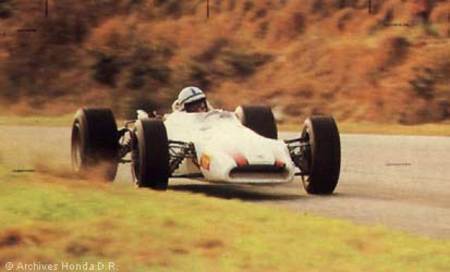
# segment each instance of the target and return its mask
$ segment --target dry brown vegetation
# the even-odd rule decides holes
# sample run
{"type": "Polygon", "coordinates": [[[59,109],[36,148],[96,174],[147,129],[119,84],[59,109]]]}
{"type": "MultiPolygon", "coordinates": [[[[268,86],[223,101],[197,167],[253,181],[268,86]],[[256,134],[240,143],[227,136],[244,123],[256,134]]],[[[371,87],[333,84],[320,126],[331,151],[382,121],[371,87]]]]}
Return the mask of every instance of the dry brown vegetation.
{"type": "Polygon", "coordinates": [[[313,114],[332,114],[340,120],[403,123],[417,123],[450,120],[450,84],[449,1],[434,0],[428,26],[417,21],[411,1],[394,0],[374,1],[373,14],[368,14],[367,0],[211,0],[211,17],[206,19],[206,0],[179,1],[171,0],[87,0],[83,1],[69,0],[50,1],[49,17],[42,15],[42,5],[26,0],[2,0],[0,4],[0,27],[4,33],[0,37],[0,95],[5,103],[11,104],[10,110],[21,113],[33,110],[54,113],[68,112],[81,105],[110,105],[117,113],[128,114],[136,108],[167,110],[169,103],[184,85],[197,85],[206,90],[216,106],[232,109],[240,103],[268,103],[287,116],[303,117],[313,114]],[[17,32],[16,28],[37,28],[36,32],[17,32]]]}

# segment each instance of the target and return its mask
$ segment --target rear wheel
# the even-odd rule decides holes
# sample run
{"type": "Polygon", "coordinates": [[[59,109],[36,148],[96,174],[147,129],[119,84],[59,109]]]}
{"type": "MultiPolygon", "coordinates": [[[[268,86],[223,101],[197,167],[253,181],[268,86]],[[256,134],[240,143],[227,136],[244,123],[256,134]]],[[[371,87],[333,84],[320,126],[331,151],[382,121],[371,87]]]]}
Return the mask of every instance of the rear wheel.
{"type": "Polygon", "coordinates": [[[169,152],[167,132],[164,124],[161,120],[147,119],[136,121],[136,127],[134,137],[134,142],[132,156],[133,166],[132,164],[133,175],[138,186],[150,188],[157,190],[166,190],[168,186],[169,170],[169,152]]]}
{"type": "Polygon", "coordinates": [[[309,147],[304,151],[309,154],[305,154],[303,164],[308,166],[309,175],[302,178],[304,187],[307,192],[311,194],[332,194],[338,182],[340,171],[341,154],[339,134],[335,120],[331,117],[311,117],[305,121],[305,125],[301,136],[309,141],[309,147]]]}
{"type": "Polygon", "coordinates": [[[77,111],[73,124],[72,129],[71,150],[72,164],[74,171],[85,176],[90,172],[99,173],[101,178],[110,181],[114,180],[117,172],[118,162],[117,158],[118,146],[118,134],[117,127],[114,116],[111,110],[107,109],[89,109],[85,108],[77,111]]]}
{"type": "Polygon", "coordinates": [[[277,139],[278,134],[275,120],[274,116],[270,107],[264,106],[241,106],[236,109],[236,114],[241,121],[243,125],[249,128],[262,136],[273,139],[277,139]]]}

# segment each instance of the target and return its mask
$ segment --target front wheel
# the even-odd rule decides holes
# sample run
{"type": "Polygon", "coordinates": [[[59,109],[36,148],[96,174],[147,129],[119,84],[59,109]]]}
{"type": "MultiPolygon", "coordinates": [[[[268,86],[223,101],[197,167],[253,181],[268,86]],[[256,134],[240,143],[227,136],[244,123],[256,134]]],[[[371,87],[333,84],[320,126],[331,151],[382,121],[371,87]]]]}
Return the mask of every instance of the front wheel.
{"type": "Polygon", "coordinates": [[[133,144],[132,159],[132,167],[133,175],[138,186],[159,190],[166,190],[168,186],[169,170],[169,152],[167,132],[164,124],[161,120],[151,119],[143,119],[136,122],[133,144]]]}
{"type": "Polygon", "coordinates": [[[235,111],[236,115],[240,120],[242,124],[260,135],[267,138],[274,139],[278,139],[278,134],[276,122],[272,111],[270,107],[264,106],[239,106],[235,111]]]}
{"type": "Polygon", "coordinates": [[[309,147],[305,151],[306,153],[304,159],[308,161],[302,162],[308,165],[308,175],[302,177],[305,190],[310,194],[320,194],[324,195],[333,193],[337,185],[340,173],[341,153],[339,132],[335,120],[331,117],[316,116],[307,119],[304,124],[304,128],[302,134],[302,138],[306,139],[309,143],[309,147]]]}
{"type": "Polygon", "coordinates": [[[117,158],[118,146],[118,132],[114,116],[111,110],[101,108],[99,109],[85,108],[77,111],[72,128],[71,149],[72,165],[75,172],[88,177],[93,173],[100,174],[100,178],[110,181],[114,180],[117,172],[118,162],[117,158]]]}

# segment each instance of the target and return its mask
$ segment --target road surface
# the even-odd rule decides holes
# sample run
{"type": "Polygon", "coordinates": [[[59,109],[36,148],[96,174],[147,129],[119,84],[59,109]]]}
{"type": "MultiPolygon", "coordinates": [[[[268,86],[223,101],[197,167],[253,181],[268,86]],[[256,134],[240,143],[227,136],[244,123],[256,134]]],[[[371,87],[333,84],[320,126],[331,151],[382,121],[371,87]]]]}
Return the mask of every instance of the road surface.
{"type": "MultiPolygon", "coordinates": [[[[171,180],[169,189],[201,194],[226,199],[235,199],[265,205],[281,205],[296,212],[323,215],[330,217],[348,219],[354,222],[366,224],[384,225],[391,228],[437,238],[450,239],[450,137],[391,136],[369,135],[342,135],[342,160],[341,177],[335,194],[331,196],[311,196],[306,194],[301,184],[301,180],[297,179],[292,183],[280,186],[237,186],[202,183],[194,180],[171,180]]],[[[70,128],[10,126],[1,126],[0,131],[0,155],[12,170],[32,170],[37,163],[55,163],[64,168],[70,168],[70,128]]],[[[120,166],[117,182],[130,182],[129,166],[120,166]]],[[[292,133],[282,133],[282,137],[294,136],[292,133]]]]}

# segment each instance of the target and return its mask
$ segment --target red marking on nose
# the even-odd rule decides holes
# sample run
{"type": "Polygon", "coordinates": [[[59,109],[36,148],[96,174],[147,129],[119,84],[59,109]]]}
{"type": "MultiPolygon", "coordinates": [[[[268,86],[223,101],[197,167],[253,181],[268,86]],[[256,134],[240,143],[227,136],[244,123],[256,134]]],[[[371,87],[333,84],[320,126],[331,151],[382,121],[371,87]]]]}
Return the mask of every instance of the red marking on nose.
{"type": "Polygon", "coordinates": [[[275,162],[275,166],[279,168],[284,168],[286,167],[286,163],[280,160],[276,160],[275,162]]]}
{"type": "Polygon", "coordinates": [[[249,163],[246,157],[243,155],[239,153],[233,155],[233,159],[234,159],[238,167],[242,167],[248,165],[249,163]]]}

